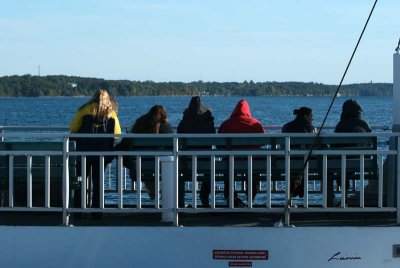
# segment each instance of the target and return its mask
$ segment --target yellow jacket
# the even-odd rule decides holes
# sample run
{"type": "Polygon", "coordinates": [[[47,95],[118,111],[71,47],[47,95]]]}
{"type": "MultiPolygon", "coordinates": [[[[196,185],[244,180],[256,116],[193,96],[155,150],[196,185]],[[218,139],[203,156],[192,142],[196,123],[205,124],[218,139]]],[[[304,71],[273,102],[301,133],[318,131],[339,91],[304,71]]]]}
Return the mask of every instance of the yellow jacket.
{"type": "MultiPolygon", "coordinates": [[[[73,118],[70,125],[70,131],[73,133],[78,133],[78,132],[82,126],[82,124],[84,116],[88,115],[92,115],[93,111],[93,108],[94,104],[90,104],[85,106],[80,110],[79,110],[73,118]]],[[[119,121],[117,115],[113,110],[109,119],[113,119],[115,122],[114,130],[114,134],[121,134],[121,129],[119,121]]]]}

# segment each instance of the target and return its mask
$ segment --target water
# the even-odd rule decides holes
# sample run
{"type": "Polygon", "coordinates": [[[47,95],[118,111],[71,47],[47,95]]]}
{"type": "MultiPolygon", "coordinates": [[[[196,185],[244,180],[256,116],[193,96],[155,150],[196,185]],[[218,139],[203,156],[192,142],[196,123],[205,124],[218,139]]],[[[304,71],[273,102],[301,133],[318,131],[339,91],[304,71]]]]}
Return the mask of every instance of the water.
{"type": "MultiPolygon", "coordinates": [[[[0,98],[0,125],[5,126],[16,125],[39,126],[68,126],[78,107],[87,101],[88,97],[59,97],[27,98],[0,98]]],[[[245,97],[250,105],[253,117],[257,118],[264,126],[275,125],[281,125],[293,119],[293,109],[303,106],[307,106],[313,109],[315,126],[320,126],[331,101],[331,97],[296,97],[290,96],[276,97],[245,97]]],[[[120,107],[118,115],[122,126],[130,126],[138,116],[147,112],[151,106],[158,104],[165,105],[171,124],[176,127],[182,117],[183,111],[187,106],[191,97],[116,97],[120,107]]],[[[372,125],[385,125],[390,127],[392,123],[392,97],[354,97],[359,101],[365,112],[363,117],[372,125]]],[[[216,126],[220,125],[225,119],[229,117],[236,104],[242,97],[217,97],[202,97],[203,102],[212,109],[216,126]]],[[[340,116],[342,103],[348,98],[340,96],[335,102],[326,124],[330,126],[336,125],[340,116]]]]}
{"type": "MultiPolygon", "coordinates": [[[[0,98],[0,126],[68,126],[78,107],[88,100],[88,97],[58,97],[24,98],[0,98]]],[[[245,97],[250,105],[252,114],[265,126],[276,125],[281,125],[293,119],[293,109],[303,106],[307,106],[313,109],[315,126],[320,126],[331,101],[331,97],[301,97],[285,96],[283,97],[245,97]]],[[[117,100],[120,106],[118,117],[122,126],[130,127],[135,119],[149,110],[152,105],[159,104],[164,105],[167,110],[171,124],[176,127],[182,117],[182,113],[189,103],[190,97],[118,97],[117,100]]],[[[371,125],[392,127],[392,97],[354,97],[364,109],[364,117],[371,125]]],[[[229,117],[236,104],[243,97],[202,97],[203,102],[212,109],[216,126],[218,126],[229,117]]],[[[342,103],[348,98],[340,97],[336,101],[327,120],[326,125],[333,126],[339,121],[342,103]]],[[[116,190],[115,170],[111,170],[111,182],[106,181],[106,190],[109,186],[116,190]]],[[[117,204],[117,195],[113,193],[106,193],[107,204],[117,204]]],[[[124,204],[131,204],[135,202],[136,197],[133,193],[124,195],[124,204]]],[[[272,204],[284,204],[284,194],[276,194],[272,204]]],[[[321,202],[320,195],[310,195],[309,204],[316,204],[321,202]]],[[[264,194],[257,194],[255,204],[266,203],[264,194]]],[[[151,204],[148,195],[144,194],[143,204],[151,204]]],[[[224,204],[222,194],[217,196],[217,204],[224,204]]],[[[127,188],[131,189],[131,180],[127,179],[127,188]]],[[[186,202],[191,202],[190,195],[187,195],[186,202]]],[[[109,168],[105,174],[109,174],[109,168]]]]}

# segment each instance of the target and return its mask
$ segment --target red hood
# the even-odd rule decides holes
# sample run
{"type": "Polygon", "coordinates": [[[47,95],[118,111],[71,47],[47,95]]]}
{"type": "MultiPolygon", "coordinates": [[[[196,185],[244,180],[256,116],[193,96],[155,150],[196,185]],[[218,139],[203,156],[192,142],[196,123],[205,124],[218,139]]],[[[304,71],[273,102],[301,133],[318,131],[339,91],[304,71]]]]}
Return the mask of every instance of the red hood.
{"type": "Polygon", "coordinates": [[[251,117],[250,107],[249,106],[247,101],[245,100],[240,100],[237,104],[235,108],[230,117],[230,118],[239,117],[251,117]]]}
{"type": "Polygon", "coordinates": [[[251,117],[250,108],[246,100],[240,100],[236,106],[229,119],[223,122],[218,130],[219,133],[264,133],[264,129],[260,122],[256,119],[251,117]]]}

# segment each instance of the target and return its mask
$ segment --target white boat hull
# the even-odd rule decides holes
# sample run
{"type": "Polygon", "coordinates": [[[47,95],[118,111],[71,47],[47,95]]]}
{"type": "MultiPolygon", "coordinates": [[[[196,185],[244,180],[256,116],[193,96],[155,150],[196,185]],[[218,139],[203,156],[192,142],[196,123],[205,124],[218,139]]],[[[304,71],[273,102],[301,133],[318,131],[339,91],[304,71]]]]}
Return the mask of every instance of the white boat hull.
{"type": "Polygon", "coordinates": [[[400,267],[400,258],[393,258],[393,245],[400,244],[400,233],[396,227],[305,227],[295,228],[189,227],[52,227],[0,226],[0,235],[2,242],[0,246],[0,254],[3,267],[116,267],[120,268],[129,267],[230,267],[229,265],[253,267],[305,267],[309,268],[334,267],[400,267]]]}

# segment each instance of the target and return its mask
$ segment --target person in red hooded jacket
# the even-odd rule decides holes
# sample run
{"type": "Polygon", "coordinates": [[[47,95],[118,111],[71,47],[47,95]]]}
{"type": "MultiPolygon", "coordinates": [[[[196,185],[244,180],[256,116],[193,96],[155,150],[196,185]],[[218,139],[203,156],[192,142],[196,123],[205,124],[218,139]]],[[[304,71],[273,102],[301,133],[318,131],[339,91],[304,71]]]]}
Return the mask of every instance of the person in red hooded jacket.
{"type": "MultiPolygon", "coordinates": [[[[220,126],[217,133],[265,133],[264,129],[261,123],[256,119],[251,116],[250,108],[248,102],[245,100],[240,100],[237,104],[229,119],[225,120],[220,126]]],[[[227,178],[224,183],[224,194],[226,200],[229,196],[229,188],[231,187],[227,178]]],[[[244,206],[243,202],[238,198],[235,192],[234,202],[236,206],[244,206]]],[[[253,180],[253,200],[257,192],[257,180],[253,180]]]]}

